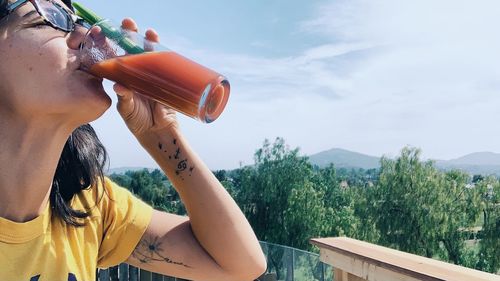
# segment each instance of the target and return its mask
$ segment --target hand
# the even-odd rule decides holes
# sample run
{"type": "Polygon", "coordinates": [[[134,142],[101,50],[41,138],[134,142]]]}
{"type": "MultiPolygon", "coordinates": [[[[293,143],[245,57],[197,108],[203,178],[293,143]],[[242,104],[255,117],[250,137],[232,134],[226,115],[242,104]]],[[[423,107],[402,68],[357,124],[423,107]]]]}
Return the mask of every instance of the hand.
{"type": "MultiPolygon", "coordinates": [[[[169,107],[147,98],[120,84],[115,83],[113,88],[117,95],[118,99],[117,109],[123,119],[132,133],[137,137],[145,136],[149,133],[153,133],[169,127],[178,127],[175,111],[169,107]]],[[[136,23],[131,18],[127,18],[122,21],[122,28],[134,31],[138,30],[136,23]]],[[[154,29],[148,29],[146,32],[146,39],[153,42],[159,42],[159,37],[154,29]]],[[[144,46],[145,50],[148,50],[148,46],[144,46]]]]}

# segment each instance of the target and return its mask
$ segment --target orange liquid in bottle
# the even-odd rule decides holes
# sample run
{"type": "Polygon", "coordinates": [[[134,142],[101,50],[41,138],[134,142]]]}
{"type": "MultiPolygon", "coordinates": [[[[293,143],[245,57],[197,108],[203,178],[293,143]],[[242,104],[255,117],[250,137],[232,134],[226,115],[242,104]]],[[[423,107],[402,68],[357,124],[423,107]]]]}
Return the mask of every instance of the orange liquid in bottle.
{"type": "Polygon", "coordinates": [[[230,88],[227,80],[221,75],[174,52],[167,51],[163,52],[148,52],[140,54],[113,58],[94,64],[89,71],[95,75],[117,82],[137,92],[187,115],[207,123],[214,121],[222,112],[228,100],[230,88]]]}

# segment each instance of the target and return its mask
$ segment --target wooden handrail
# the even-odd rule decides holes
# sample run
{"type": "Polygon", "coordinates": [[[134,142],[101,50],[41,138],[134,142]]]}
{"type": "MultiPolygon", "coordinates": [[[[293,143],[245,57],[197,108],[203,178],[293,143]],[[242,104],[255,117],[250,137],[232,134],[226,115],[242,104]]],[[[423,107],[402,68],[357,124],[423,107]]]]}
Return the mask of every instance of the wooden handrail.
{"type": "Polygon", "coordinates": [[[357,240],[345,237],[336,237],[334,238],[321,238],[311,239],[311,243],[320,248],[320,257],[321,261],[330,265],[334,268],[335,281],[356,281],[360,280],[381,281],[414,281],[418,280],[435,281],[451,280],[456,281],[500,281],[500,276],[436,260],[415,255],[380,246],[357,240]]]}

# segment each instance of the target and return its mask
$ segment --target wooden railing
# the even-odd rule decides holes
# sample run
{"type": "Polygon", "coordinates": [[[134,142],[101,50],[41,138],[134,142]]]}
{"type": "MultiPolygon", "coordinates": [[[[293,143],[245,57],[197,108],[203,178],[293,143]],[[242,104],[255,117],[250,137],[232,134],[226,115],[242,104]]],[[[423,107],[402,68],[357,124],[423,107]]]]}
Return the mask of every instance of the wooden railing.
{"type": "Polygon", "coordinates": [[[364,280],[375,281],[414,281],[418,280],[435,281],[449,280],[460,281],[500,281],[500,276],[487,273],[407,253],[372,244],[357,240],[344,237],[337,237],[335,238],[325,238],[311,239],[311,243],[320,248],[320,257],[321,261],[330,265],[333,267],[335,281],[360,281],[364,280]]]}

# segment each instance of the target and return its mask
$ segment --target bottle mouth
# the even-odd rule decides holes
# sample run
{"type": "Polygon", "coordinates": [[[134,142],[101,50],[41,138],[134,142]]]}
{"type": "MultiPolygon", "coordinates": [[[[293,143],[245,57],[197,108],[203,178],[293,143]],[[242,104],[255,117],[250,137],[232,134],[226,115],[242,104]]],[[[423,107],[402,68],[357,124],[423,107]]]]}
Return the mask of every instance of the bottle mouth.
{"type": "Polygon", "coordinates": [[[210,123],[216,120],[220,116],[224,109],[228,101],[230,92],[230,85],[228,81],[225,77],[221,76],[216,80],[216,83],[212,83],[206,86],[201,96],[199,105],[198,110],[198,119],[205,123],[210,123]]]}
{"type": "Polygon", "coordinates": [[[89,27],[79,47],[80,57],[85,69],[90,69],[92,65],[105,60],[123,56],[155,51],[169,51],[169,49],[160,44],[148,40],[142,36],[136,31],[126,29],[109,19],[103,19],[89,27]]]}
{"type": "Polygon", "coordinates": [[[82,41],[79,45],[79,49],[81,68],[85,70],[89,70],[93,65],[99,62],[119,56],[125,54],[119,47],[117,43],[113,38],[107,38],[107,37],[102,30],[101,25],[106,23],[109,25],[113,24],[110,20],[107,19],[100,21],[89,27],[82,41]]]}

